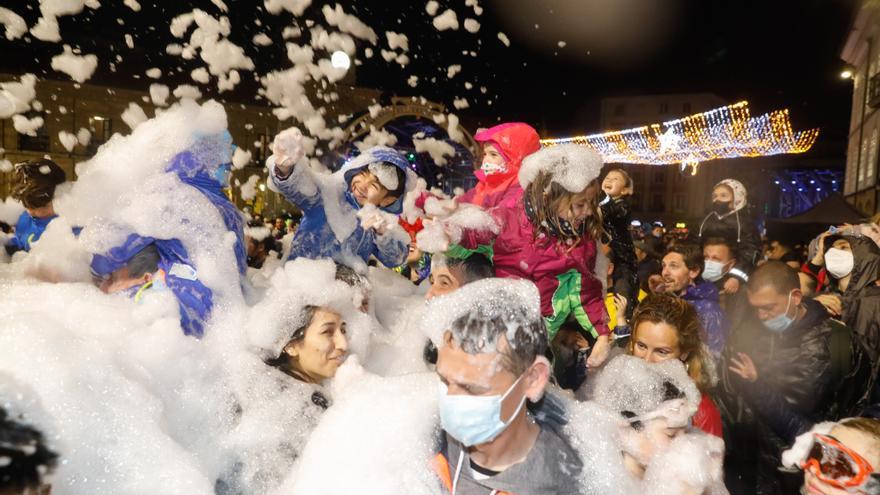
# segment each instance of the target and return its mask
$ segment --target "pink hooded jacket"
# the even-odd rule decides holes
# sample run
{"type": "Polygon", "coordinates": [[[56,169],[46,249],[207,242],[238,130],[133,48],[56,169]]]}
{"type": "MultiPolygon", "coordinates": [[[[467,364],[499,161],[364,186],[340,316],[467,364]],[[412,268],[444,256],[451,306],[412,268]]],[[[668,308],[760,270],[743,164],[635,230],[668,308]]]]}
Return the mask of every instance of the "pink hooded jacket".
{"type": "Polygon", "coordinates": [[[475,140],[481,143],[489,143],[495,146],[506,160],[507,172],[487,176],[479,169],[475,173],[479,181],[474,188],[466,192],[458,198],[459,202],[474,204],[486,208],[501,206],[512,208],[522,195],[523,191],[518,181],[517,177],[523,158],[540,149],[540,139],[535,129],[524,123],[504,123],[479,132],[474,136],[475,140]]]}
{"type": "MultiPolygon", "coordinates": [[[[568,252],[568,247],[554,239],[541,234],[535,239],[535,230],[525,212],[521,197],[510,207],[500,207],[492,209],[491,214],[502,230],[494,238],[494,261],[497,277],[526,279],[535,282],[541,297],[542,316],[550,317],[561,311],[563,320],[568,315],[575,317],[582,327],[594,337],[611,333],[607,324],[607,314],[603,297],[604,290],[601,281],[594,275],[597,255],[597,243],[592,240],[584,240],[568,252]]],[[[459,244],[466,248],[474,249],[481,244],[490,244],[494,235],[488,231],[466,231],[459,244]]],[[[559,328],[548,321],[551,340],[559,328]]]]}

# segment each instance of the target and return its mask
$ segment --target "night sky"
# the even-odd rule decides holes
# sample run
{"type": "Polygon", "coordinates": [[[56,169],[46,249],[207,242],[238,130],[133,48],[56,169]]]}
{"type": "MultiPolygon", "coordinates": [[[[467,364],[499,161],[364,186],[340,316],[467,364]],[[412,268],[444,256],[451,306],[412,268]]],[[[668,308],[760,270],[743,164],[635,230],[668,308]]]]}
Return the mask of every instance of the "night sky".
{"type": "MultiPolygon", "coordinates": [[[[440,2],[440,11],[455,9],[460,23],[468,16],[479,21],[482,29],[475,35],[464,30],[437,32],[425,10],[425,0],[340,2],[345,10],[358,16],[381,36],[376,55],[357,68],[357,84],[400,95],[422,95],[451,107],[454,97],[467,97],[472,108],[458,111],[466,122],[487,126],[498,120],[525,120],[552,136],[598,131],[598,102],[604,96],[710,91],[731,102],[748,99],[755,114],[783,107],[790,107],[795,128],[822,127],[822,140],[842,143],[847,133],[852,83],[838,78],[843,62],[838,58],[857,6],[856,0],[751,0],[729,1],[693,0],[516,0],[480,0],[480,17],[462,0],[440,2]],[[379,48],[387,48],[384,31],[404,32],[409,38],[411,63],[404,68],[384,62],[378,55],[379,48]],[[463,72],[447,81],[446,67],[461,63],[463,72]],[[499,31],[506,33],[512,44],[507,48],[496,38],[499,31]],[[413,89],[405,82],[413,74],[420,76],[419,86],[413,89]],[[466,80],[474,85],[469,91],[464,86],[466,80]]],[[[134,12],[120,2],[103,1],[100,9],[60,19],[62,38],[70,44],[99,57],[100,67],[90,82],[146,89],[152,81],[142,76],[147,67],[165,68],[164,84],[190,83],[189,72],[200,64],[185,60],[165,54],[164,45],[176,41],[167,29],[172,17],[197,7],[218,16],[221,12],[208,1],[141,1],[142,11],[134,12]],[[135,49],[129,49],[122,38],[125,33],[133,34],[135,49]],[[123,58],[114,74],[107,65],[118,55],[123,58]],[[168,77],[169,70],[181,66],[184,72],[168,77]]],[[[283,28],[296,22],[291,14],[269,15],[258,1],[228,0],[233,31],[229,39],[245,47],[260,73],[289,67],[281,34],[283,28]],[[276,42],[267,48],[250,45],[250,38],[263,31],[276,42]]],[[[61,52],[61,45],[34,40],[0,41],[0,70],[9,72],[36,71],[39,75],[66,79],[49,68],[51,56],[61,52]]],[[[243,71],[244,81],[234,93],[220,95],[230,101],[254,102],[258,84],[243,71]]],[[[38,15],[38,1],[0,0],[34,25],[38,15]]],[[[315,0],[297,22],[304,28],[306,18],[325,24],[319,8],[327,2],[315,0]]]]}

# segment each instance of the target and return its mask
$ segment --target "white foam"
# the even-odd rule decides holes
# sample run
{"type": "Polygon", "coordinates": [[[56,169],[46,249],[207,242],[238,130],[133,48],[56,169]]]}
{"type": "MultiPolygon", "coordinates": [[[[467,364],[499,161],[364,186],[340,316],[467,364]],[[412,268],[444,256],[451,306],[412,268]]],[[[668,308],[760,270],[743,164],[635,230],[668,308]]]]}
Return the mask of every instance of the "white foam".
{"type": "Polygon", "coordinates": [[[35,85],[36,83],[36,77],[32,74],[28,73],[21,76],[20,80],[0,83],[0,118],[4,119],[12,117],[13,115],[27,111],[36,95],[35,85]]]}
{"type": "Polygon", "coordinates": [[[72,79],[77,82],[82,83],[91,78],[92,75],[97,67],[97,58],[94,54],[80,55],[75,55],[69,45],[65,45],[63,53],[52,57],[51,64],[52,69],[66,74],[72,79]]]}
{"type": "Polygon", "coordinates": [[[524,189],[535,180],[539,173],[546,173],[552,176],[552,181],[560,185],[569,192],[578,193],[582,191],[594,180],[599,176],[603,163],[601,156],[592,149],[572,143],[558,145],[544,148],[526,157],[523,161],[519,173],[519,182],[524,189]]]}
{"type": "Polygon", "coordinates": [[[27,30],[27,25],[23,18],[9,9],[0,6],[0,24],[5,25],[5,36],[7,40],[12,41],[21,37],[27,30]]]}
{"type": "Polygon", "coordinates": [[[452,30],[457,30],[459,27],[459,23],[455,11],[448,9],[441,14],[435,17],[432,22],[434,27],[439,31],[452,30]]]}

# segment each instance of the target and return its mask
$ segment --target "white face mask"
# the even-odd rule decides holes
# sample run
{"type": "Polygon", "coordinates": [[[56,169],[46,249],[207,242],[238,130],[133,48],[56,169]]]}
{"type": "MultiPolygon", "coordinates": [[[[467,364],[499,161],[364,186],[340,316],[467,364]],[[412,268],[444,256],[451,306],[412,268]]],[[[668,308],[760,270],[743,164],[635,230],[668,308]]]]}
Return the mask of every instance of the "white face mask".
{"type": "Polygon", "coordinates": [[[830,248],[825,255],[825,268],[834,278],[839,279],[847,276],[852,272],[854,265],[854,258],[852,252],[836,248],[830,248]]]}
{"type": "Polygon", "coordinates": [[[497,164],[485,162],[481,164],[481,169],[487,176],[490,175],[502,173],[507,173],[507,168],[506,164],[497,164]]]}
{"type": "Polygon", "coordinates": [[[725,274],[724,264],[716,261],[710,260],[704,260],[704,268],[702,276],[703,279],[710,282],[715,282],[721,279],[725,274]]]}

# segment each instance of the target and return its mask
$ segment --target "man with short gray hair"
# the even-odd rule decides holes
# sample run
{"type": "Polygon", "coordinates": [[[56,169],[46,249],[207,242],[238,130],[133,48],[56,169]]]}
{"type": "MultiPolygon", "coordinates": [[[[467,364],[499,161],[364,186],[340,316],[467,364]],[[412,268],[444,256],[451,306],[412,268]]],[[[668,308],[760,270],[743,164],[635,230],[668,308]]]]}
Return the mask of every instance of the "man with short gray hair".
{"type": "Polygon", "coordinates": [[[528,494],[549,493],[565,494],[580,493],[577,481],[583,467],[581,459],[557,425],[529,412],[526,403],[541,401],[548,383],[551,366],[544,354],[547,348],[547,333],[540,309],[540,300],[536,287],[529,281],[491,278],[468,284],[449,296],[434,299],[425,321],[435,329],[434,339],[439,341],[438,374],[442,383],[439,400],[440,416],[444,437],[433,467],[447,490],[455,495],[488,495],[492,493],[528,494]]]}

